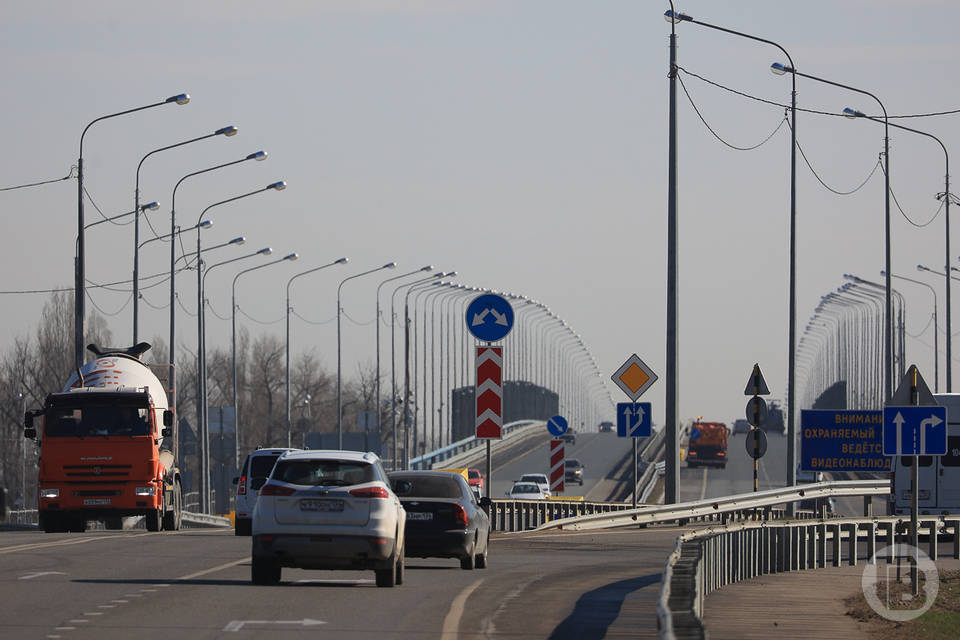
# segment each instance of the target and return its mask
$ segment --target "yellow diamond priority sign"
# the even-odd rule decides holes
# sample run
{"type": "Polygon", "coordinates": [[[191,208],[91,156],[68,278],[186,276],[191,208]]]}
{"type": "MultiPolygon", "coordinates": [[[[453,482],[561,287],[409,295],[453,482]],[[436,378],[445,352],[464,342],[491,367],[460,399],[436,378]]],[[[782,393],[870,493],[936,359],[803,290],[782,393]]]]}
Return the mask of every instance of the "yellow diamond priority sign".
{"type": "Polygon", "coordinates": [[[613,374],[612,379],[634,403],[659,378],[635,353],[613,374]]]}

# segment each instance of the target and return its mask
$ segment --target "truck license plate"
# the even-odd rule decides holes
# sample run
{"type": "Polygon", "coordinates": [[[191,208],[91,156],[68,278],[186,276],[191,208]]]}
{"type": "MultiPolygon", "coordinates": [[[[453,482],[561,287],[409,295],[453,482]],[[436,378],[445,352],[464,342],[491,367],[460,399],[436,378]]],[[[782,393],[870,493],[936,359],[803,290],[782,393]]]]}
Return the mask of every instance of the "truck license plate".
{"type": "Polygon", "coordinates": [[[111,504],[111,498],[88,498],[83,500],[83,504],[86,506],[109,505],[111,504]]]}
{"type": "Polygon", "coordinates": [[[299,507],[301,511],[316,512],[342,512],[344,509],[344,504],[342,500],[301,499],[299,502],[299,507]]]}

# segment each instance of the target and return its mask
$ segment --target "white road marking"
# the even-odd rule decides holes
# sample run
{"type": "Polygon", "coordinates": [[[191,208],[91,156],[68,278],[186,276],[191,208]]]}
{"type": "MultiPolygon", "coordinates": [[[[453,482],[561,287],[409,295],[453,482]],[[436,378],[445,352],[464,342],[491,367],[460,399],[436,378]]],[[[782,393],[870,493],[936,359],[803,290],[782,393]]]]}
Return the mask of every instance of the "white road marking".
{"type": "Polygon", "coordinates": [[[117,604],[129,603],[128,602],[128,600],[120,599],[116,600],[112,600],[111,602],[117,604]]]}
{"type": "Polygon", "coordinates": [[[45,571],[41,572],[36,572],[22,575],[17,579],[21,580],[28,580],[48,575],[67,575],[66,573],[57,571],[45,571]]]}
{"type": "MultiPolygon", "coordinates": [[[[233,567],[243,563],[251,561],[251,557],[246,557],[241,559],[237,560],[204,570],[176,578],[176,580],[188,580],[205,575],[233,567]]],[[[155,585],[161,587],[166,587],[170,586],[169,584],[155,585]]],[[[145,592],[149,590],[144,589],[145,592]]]]}
{"type": "Polygon", "coordinates": [[[465,608],[465,604],[468,598],[472,593],[483,582],[482,578],[477,580],[458,594],[451,604],[442,626],[441,639],[446,640],[457,638],[459,625],[461,619],[465,608]]]}
{"type": "Polygon", "coordinates": [[[77,627],[69,626],[62,626],[60,627],[55,627],[56,632],[57,631],[62,631],[75,630],[76,628],[77,627]]]}
{"type": "Polygon", "coordinates": [[[707,489],[707,474],[708,470],[707,468],[703,468],[701,491],[699,500],[704,500],[707,489]]]}
{"type": "Polygon", "coordinates": [[[115,540],[119,538],[130,538],[141,537],[147,535],[155,535],[152,533],[142,533],[144,534],[122,535],[124,534],[117,535],[93,536],[60,540],[50,542],[23,544],[0,548],[0,555],[30,550],[72,545],[83,544],[96,541],[109,540],[115,540]]]}
{"type": "Polygon", "coordinates": [[[369,579],[345,580],[334,580],[312,579],[302,579],[295,581],[295,584],[371,584],[375,582],[375,580],[369,579]]]}
{"type": "Polygon", "coordinates": [[[103,613],[101,612],[86,612],[82,615],[89,616],[96,616],[103,615],[103,613]]]}
{"type": "Polygon", "coordinates": [[[105,604],[101,605],[98,605],[98,609],[99,608],[107,609],[114,608],[117,606],[115,604],[105,604]]]}
{"type": "Polygon", "coordinates": [[[82,619],[73,619],[68,621],[73,624],[88,623],[89,621],[90,620],[82,619]]]}
{"type": "Polygon", "coordinates": [[[326,624],[325,621],[310,619],[306,618],[302,620],[233,620],[224,627],[223,631],[232,632],[236,632],[241,630],[246,625],[299,625],[305,627],[311,627],[326,624]]]}

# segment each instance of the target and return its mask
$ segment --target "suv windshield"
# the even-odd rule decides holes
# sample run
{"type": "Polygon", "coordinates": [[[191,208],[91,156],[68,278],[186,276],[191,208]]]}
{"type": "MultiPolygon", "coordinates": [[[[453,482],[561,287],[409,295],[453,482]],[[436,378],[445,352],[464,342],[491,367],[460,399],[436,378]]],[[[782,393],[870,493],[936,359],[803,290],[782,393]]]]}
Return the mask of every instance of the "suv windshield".
{"type": "Polygon", "coordinates": [[[512,493],[539,493],[540,490],[538,485],[534,484],[516,484],[512,489],[512,493]]]}
{"type": "Polygon", "coordinates": [[[286,483],[303,485],[320,486],[345,486],[366,483],[377,479],[373,466],[363,462],[332,460],[298,459],[296,460],[281,460],[276,463],[272,478],[286,483]]]}
{"type": "Polygon", "coordinates": [[[55,407],[48,410],[45,423],[45,435],[49,437],[124,436],[150,435],[148,408],[129,406],[101,406],[91,405],[80,408],[55,407]]]}

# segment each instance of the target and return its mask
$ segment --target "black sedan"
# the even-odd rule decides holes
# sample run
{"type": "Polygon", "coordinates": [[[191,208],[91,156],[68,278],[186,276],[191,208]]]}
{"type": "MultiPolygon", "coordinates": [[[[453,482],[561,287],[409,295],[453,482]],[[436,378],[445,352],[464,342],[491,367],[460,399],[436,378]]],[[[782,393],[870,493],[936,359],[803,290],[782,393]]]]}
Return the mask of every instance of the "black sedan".
{"type": "Polygon", "coordinates": [[[484,497],[478,502],[467,482],[460,474],[444,471],[399,471],[388,474],[392,486],[406,512],[405,539],[405,555],[409,557],[426,557],[459,558],[462,569],[486,568],[488,560],[490,527],[488,517],[481,505],[490,505],[490,498],[484,497]]]}

